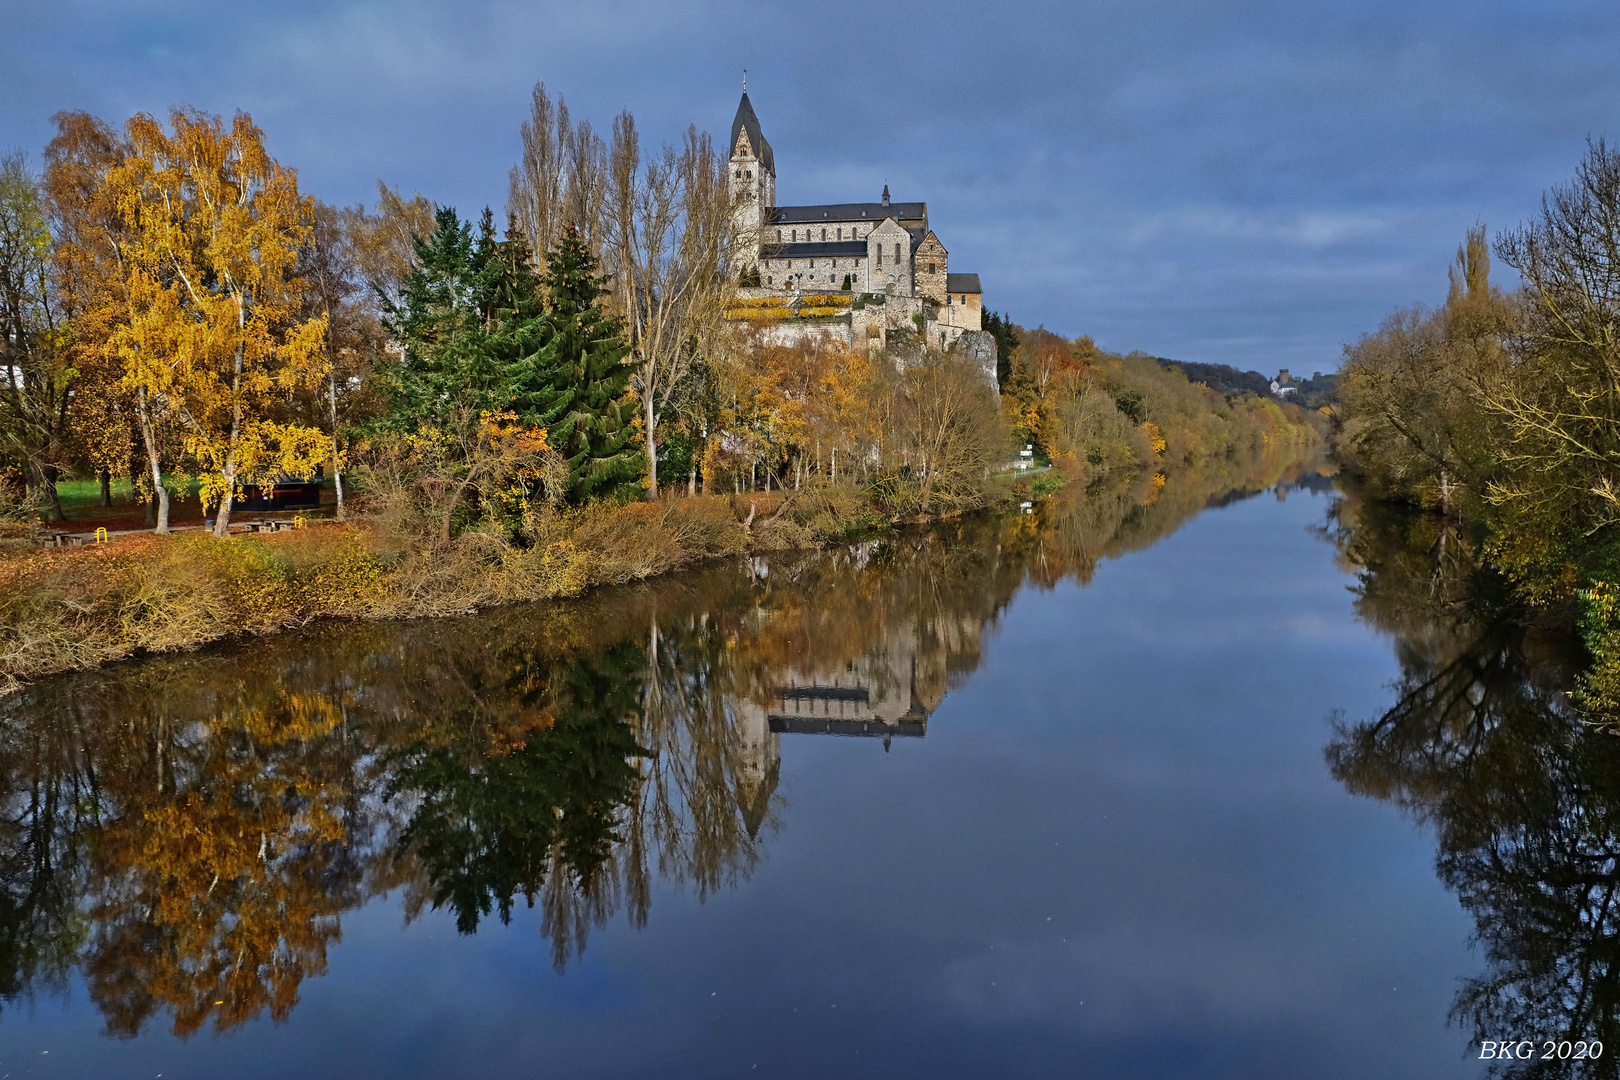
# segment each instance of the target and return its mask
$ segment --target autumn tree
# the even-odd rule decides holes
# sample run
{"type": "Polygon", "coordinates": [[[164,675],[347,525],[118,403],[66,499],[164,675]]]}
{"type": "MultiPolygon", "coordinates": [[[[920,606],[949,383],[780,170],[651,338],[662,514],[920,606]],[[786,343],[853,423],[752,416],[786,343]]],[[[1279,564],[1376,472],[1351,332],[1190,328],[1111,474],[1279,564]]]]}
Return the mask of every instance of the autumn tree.
{"type": "Polygon", "coordinates": [[[1005,429],[1001,426],[995,392],[973,365],[954,356],[929,352],[901,373],[900,449],[918,480],[917,509],[926,512],[954,512],[978,506],[984,497],[984,478],[991,469],[1000,465],[1007,443],[1005,429]]]}
{"type": "MultiPolygon", "coordinates": [[[[118,206],[106,180],[127,154],[127,142],[118,131],[100,119],[81,112],[64,112],[52,117],[58,131],[46,148],[43,193],[53,239],[52,272],[64,314],[72,327],[69,360],[75,373],[69,423],[73,457],[90,463],[102,475],[104,504],[110,503],[110,478],[128,476],[145,499],[149,526],[156,523],[157,497],[139,457],[133,395],[123,382],[123,364],[110,344],[113,332],[127,312],[120,247],[127,239],[118,206]]],[[[173,432],[161,430],[156,433],[164,445],[180,445],[173,432]]]]}
{"type": "Polygon", "coordinates": [[[724,162],[707,135],[689,127],[679,151],[667,145],[644,161],[634,119],[627,111],[615,119],[610,150],[606,214],[607,256],[617,301],[622,307],[636,367],[634,385],[640,397],[650,497],[657,498],[659,428],[697,357],[722,351],[729,328],[724,318],[725,306],[736,290],[735,275],[726,271],[736,243],[724,162]]]}
{"type": "Polygon", "coordinates": [[[368,211],[363,204],[343,209],[341,213],[345,235],[361,275],[370,288],[374,299],[380,304],[384,301],[400,304],[406,282],[415,264],[417,239],[430,236],[436,226],[434,205],[418,192],[409,198],[379,181],[376,209],[368,211]]]}
{"type": "Polygon", "coordinates": [[[1517,317],[1513,303],[1489,283],[1489,254],[1483,225],[1469,230],[1452,266],[1447,301],[1440,310],[1409,309],[1393,313],[1378,330],[1347,348],[1338,388],[1345,417],[1342,442],[1355,453],[1358,464],[1385,494],[1438,504],[1450,511],[1464,504],[1477,513],[1498,475],[1499,440],[1485,408],[1485,395],[1496,388],[1505,370],[1507,342],[1517,317]]]}
{"type": "Polygon", "coordinates": [[[356,413],[376,406],[366,378],[376,364],[383,362],[387,344],[376,290],[368,284],[359,238],[365,234],[349,226],[364,209],[348,211],[316,201],[295,275],[304,285],[302,301],[305,316],[326,318],[326,384],[300,402],[305,419],[317,425],[324,421],[330,442],[329,461],[332,470],[338,518],[345,516],[345,496],[342,471],[344,461],[343,428],[362,418],[356,413]]]}
{"type": "MultiPolygon", "coordinates": [[[[162,488],[156,426],[161,413],[172,413],[184,428],[187,453],[198,463],[204,506],[216,506],[215,535],[226,536],[236,485],[280,472],[305,473],[325,458],[329,442],[318,427],[269,419],[268,410],[299,387],[319,383],[325,377],[325,319],[302,317],[298,283],[291,275],[313,211],[313,201],[298,194],[295,175],[267,156],[261,133],[246,114],[237,114],[228,130],[220,118],[177,109],[170,115],[171,135],[151,116],[139,114],[127,124],[130,153],[108,178],[130,238],[122,250],[128,311],[112,335],[112,344],[125,365],[124,383],[133,390],[155,488],[162,488]]],[[[158,531],[167,530],[167,500],[163,497],[158,531]]]]}
{"type": "Polygon", "coordinates": [[[1514,528],[1561,535],[1577,559],[1590,555],[1613,566],[1614,529],[1620,525],[1620,487],[1613,475],[1620,458],[1620,211],[1620,153],[1599,139],[1589,147],[1571,182],[1555,187],[1544,199],[1539,217],[1498,239],[1497,255],[1524,277],[1527,293],[1521,333],[1514,335],[1501,378],[1479,388],[1486,410],[1506,428],[1500,451],[1508,474],[1496,485],[1496,501],[1517,518],[1514,528]]]}
{"type": "Polygon", "coordinates": [[[50,274],[52,239],[41,205],[37,181],[18,154],[0,159],[0,369],[5,379],[0,391],[0,443],[22,468],[28,488],[53,521],[64,520],[54,481],[64,461],[73,371],[68,346],[72,339],[50,274]]]}

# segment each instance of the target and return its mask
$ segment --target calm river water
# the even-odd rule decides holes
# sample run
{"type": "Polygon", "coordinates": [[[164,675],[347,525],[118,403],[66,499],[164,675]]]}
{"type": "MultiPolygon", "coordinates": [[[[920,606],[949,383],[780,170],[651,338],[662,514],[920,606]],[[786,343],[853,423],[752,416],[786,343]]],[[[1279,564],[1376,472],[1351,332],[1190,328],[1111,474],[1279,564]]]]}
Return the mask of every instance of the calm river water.
{"type": "Polygon", "coordinates": [[[1560,643],[1526,639],[1470,599],[1456,541],[1373,521],[1312,470],[1262,463],[1229,474],[1121,481],[1063,492],[1031,513],[819,553],[729,564],[569,604],[405,624],[339,625],[42,684],[0,702],[0,1075],[51,1077],[1469,1077],[1482,1075],[1479,1039],[1601,1038],[1614,1024],[1614,839],[1620,762],[1562,714],[1560,643]]]}

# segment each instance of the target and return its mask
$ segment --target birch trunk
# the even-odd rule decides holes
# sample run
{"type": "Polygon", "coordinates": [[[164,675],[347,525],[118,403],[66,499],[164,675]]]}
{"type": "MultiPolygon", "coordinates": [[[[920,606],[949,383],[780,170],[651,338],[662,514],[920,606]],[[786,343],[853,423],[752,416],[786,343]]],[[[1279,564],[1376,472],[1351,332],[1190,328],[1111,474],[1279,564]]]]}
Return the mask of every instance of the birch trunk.
{"type": "Polygon", "coordinates": [[[160,458],[156,441],[156,430],[151,420],[145,387],[137,392],[137,415],[148,460],[157,508],[156,534],[165,535],[169,534],[169,498],[162,481],[160,458]]]}
{"type": "Polygon", "coordinates": [[[658,480],[655,435],[656,419],[653,397],[644,384],[643,396],[646,448],[648,464],[649,490],[648,498],[655,501],[658,497],[658,480]]]}
{"type": "MultiPolygon", "coordinates": [[[[234,489],[236,481],[237,455],[241,425],[242,410],[241,403],[241,387],[243,368],[243,345],[239,343],[235,352],[232,389],[232,418],[226,462],[223,470],[225,483],[215,521],[214,535],[221,538],[228,536],[230,515],[234,499],[234,489]]],[[[245,328],[245,316],[241,299],[237,299],[239,329],[245,328]]]]}
{"type": "Polygon", "coordinates": [[[331,431],[331,454],[336,503],[336,516],[339,521],[345,520],[343,484],[340,471],[335,386],[335,376],[329,365],[329,396],[331,431]]]}

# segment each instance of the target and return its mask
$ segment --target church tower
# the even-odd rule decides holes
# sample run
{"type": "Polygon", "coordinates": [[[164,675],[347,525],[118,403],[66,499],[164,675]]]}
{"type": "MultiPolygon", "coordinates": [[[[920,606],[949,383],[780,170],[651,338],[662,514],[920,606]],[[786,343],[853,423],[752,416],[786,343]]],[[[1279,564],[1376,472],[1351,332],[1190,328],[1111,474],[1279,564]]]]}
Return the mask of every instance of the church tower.
{"type": "Polygon", "coordinates": [[[775,204],[775,173],[772,149],[763,134],[745,88],[732,126],[730,141],[730,191],[737,205],[735,220],[738,241],[736,264],[739,271],[756,266],[760,247],[775,204]]]}

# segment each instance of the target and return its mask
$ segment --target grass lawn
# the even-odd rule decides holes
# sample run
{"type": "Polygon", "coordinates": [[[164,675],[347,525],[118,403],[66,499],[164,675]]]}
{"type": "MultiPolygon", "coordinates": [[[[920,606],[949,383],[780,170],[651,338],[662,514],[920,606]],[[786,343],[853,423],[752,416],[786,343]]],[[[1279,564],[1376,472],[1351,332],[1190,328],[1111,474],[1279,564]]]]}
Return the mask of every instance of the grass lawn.
{"type": "MultiPolygon", "coordinates": [[[[126,479],[116,479],[111,483],[112,507],[101,506],[99,479],[61,479],[57,485],[58,495],[67,523],[56,527],[65,531],[86,532],[102,527],[115,531],[146,528],[145,507],[135,496],[131,482],[126,479]]],[[[192,479],[183,495],[170,491],[170,523],[177,526],[201,524],[204,520],[197,494],[198,483],[192,479]]],[[[235,510],[231,520],[257,518],[266,514],[235,510]]],[[[323,504],[333,505],[334,497],[329,485],[323,492],[323,504]]]]}

